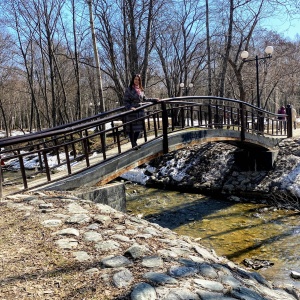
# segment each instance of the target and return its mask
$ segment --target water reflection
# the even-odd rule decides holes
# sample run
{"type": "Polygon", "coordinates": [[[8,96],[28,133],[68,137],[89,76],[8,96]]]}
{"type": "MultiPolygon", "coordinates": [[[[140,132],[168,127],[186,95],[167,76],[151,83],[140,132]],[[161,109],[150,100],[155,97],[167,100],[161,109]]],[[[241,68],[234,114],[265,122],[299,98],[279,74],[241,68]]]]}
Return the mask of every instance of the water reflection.
{"type": "Polygon", "coordinates": [[[258,270],[263,276],[277,284],[285,283],[300,288],[300,282],[290,278],[290,271],[300,271],[300,257],[298,251],[300,244],[300,231],[299,212],[275,209],[262,204],[246,203],[238,203],[215,199],[197,194],[182,193],[175,191],[158,190],[137,185],[127,185],[127,208],[129,212],[142,215],[145,219],[171,229],[177,233],[201,239],[200,243],[205,246],[214,249],[219,256],[225,256],[236,263],[242,265],[242,261],[246,258],[257,258],[271,261],[275,266],[258,270]]]}

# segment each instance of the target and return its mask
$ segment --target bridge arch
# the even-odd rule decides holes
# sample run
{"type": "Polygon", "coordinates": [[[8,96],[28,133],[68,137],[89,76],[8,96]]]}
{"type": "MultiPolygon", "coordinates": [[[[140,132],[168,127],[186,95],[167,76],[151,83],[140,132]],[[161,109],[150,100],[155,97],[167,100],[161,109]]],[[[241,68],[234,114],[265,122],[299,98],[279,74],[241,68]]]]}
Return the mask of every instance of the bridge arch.
{"type": "MultiPolygon", "coordinates": [[[[196,130],[177,132],[169,136],[168,140],[169,144],[169,151],[175,151],[190,146],[214,142],[221,142],[231,144],[241,149],[235,153],[236,159],[241,168],[250,169],[254,169],[260,165],[262,169],[266,169],[271,168],[278,152],[276,148],[278,144],[278,140],[260,136],[260,137],[249,134],[245,134],[245,140],[241,142],[239,133],[236,131],[230,132],[226,130],[219,129],[215,130],[196,130]]],[[[107,160],[100,163],[69,178],[66,178],[43,186],[42,190],[73,190],[80,186],[101,186],[107,184],[128,171],[152,160],[164,154],[163,143],[162,137],[142,144],[140,149],[136,151],[132,150],[125,152],[112,160],[107,160]]]]}

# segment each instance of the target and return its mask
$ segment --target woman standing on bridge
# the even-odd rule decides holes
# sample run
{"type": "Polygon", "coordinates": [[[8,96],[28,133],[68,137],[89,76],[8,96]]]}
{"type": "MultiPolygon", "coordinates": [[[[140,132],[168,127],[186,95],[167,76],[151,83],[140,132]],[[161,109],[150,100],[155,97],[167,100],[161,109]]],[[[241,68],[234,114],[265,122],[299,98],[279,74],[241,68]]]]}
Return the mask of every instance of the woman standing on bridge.
{"type": "Polygon", "coordinates": [[[125,92],[123,101],[126,109],[134,112],[127,115],[125,122],[131,122],[125,126],[125,130],[129,137],[133,148],[137,150],[139,148],[137,144],[137,140],[144,127],[144,119],[139,120],[132,122],[131,121],[144,117],[144,110],[141,109],[136,111],[136,109],[142,106],[142,102],[157,102],[160,100],[156,98],[146,98],[142,84],[141,78],[140,74],[134,74],[132,78],[129,86],[125,92]]]}

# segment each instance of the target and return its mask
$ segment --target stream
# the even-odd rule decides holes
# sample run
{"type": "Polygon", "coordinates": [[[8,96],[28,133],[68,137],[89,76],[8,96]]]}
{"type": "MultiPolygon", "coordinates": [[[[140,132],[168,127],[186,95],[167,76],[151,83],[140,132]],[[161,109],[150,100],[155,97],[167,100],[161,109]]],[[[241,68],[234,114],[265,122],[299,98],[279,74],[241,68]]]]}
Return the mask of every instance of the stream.
{"type": "Polygon", "coordinates": [[[127,212],[140,216],[149,221],[171,229],[178,234],[190,236],[207,248],[214,249],[218,256],[224,256],[242,267],[247,268],[243,263],[243,259],[260,259],[270,261],[272,266],[254,270],[276,284],[290,284],[300,289],[300,280],[296,280],[290,277],[291,271],[300,272],[300,217],[297,211],[278,209],[261,204],[233,202],[215,199],[201,194],[183,193],[176,191],[160,190],[136,184],[126,183],[127,212]]]}

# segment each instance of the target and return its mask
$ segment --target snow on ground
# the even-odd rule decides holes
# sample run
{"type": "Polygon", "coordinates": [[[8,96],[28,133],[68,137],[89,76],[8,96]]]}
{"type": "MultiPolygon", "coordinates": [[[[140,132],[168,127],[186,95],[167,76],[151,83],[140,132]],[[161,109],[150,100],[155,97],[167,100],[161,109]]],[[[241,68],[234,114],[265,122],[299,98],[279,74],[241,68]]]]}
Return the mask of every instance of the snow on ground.
{"type": "Polygon", "coordinates": [[[150,177],[146,175],[143,173],[147,170],[148,170],[153,173],[154,169],[155,168],[148,166],[145,168],[136,168],[125,173],[120,176],[122,178],[129,181],[141,184],[141,185],[145,185],[147,181],[149,178],[150,177]]]}
{"type": "Polygon", "coordinates": [[[290,155],[286,157],[287,164],[291,164],[295,166],[292,171],[288,173],[284,173],[281,177],[279,177],[274,181],[281,184],[280,185],[281,189],[285,189],[290,191],[293,194],[298,197],[300,197],[300,157],[294,156],[295,155],[290,155]]]}
{"type": "MultiPolygon", "coordinates": [[[[27,134],[29,133],[28,131],[22,132],[24,131],[18,131],[16,130],[12,132],[11,135],[11,136],[15,136],[27,134]]],[[[6,137],[6,132],[2,130],[0,130],[0,138],[2,138],[6,137]]]]}
{"type": "MultiPolygon", "coordinates": [[[[39,163],[39,159],[37,154],[32,154],[23,157],[25,169],[32,170],[38,169],[40,165],[39,163]]],[[[5,165],[11,170],[16,171],[20,169],[20,164],[18,158],[17,158],[5,161],[5,165]]],[[[55,167],[58,163],[57,157],[56,155],[54,156],[47,154],[48,159],[48,164],[50,168],[55,167]]],[[[64,161],[66,158],[65,153],[62,153],[58,156],[60,157],[60,161],[64,161]]],[[[62,170],[66,169],[66,165],[59,167],[58,166],[57,170],[62,170]]],[[[72,166],[78,163],[79,162],[75,162],[70,165],[72,166]]],[[[70,154],[70,159],[74,158],[70,154]]],[[[26,152],[22,152],[20,153],[24,153],[26,152]]]]}

